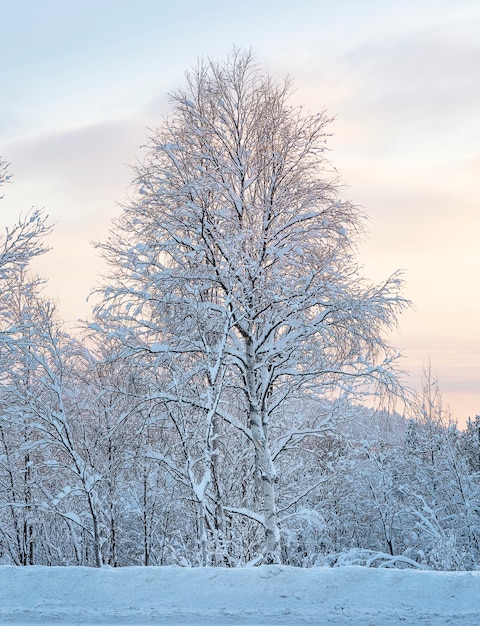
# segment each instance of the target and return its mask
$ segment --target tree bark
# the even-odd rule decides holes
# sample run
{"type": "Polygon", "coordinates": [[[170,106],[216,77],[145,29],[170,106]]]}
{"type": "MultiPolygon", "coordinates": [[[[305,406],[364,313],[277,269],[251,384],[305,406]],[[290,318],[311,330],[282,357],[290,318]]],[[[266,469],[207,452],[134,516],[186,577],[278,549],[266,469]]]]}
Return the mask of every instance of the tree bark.
{"type": "Polygon", "coordinates": [[[262,417],[257,399],[253,347],[251,339],[246,339],[246,371],[245,376],[247,387],[249,417],[249,424],[255,449],[256,472],[260,479],[260,496],[262,501],[264,520],[265,537],[264,560],[266,564],[281,563],[280,550],[280,533],[277,518],[275,487],[277,476],[268,442],[268,423],[262,417]]]}

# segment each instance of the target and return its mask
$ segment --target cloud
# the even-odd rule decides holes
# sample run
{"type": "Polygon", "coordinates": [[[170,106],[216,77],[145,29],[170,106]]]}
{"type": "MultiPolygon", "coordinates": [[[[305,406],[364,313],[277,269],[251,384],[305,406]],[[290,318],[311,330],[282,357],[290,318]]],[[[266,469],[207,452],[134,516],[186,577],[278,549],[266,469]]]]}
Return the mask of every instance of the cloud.
{"type": "Polygon", "coordinates": [[[45,206],[54,219],[78,220],[101,210],[110,211],[115,202],[124,198],[125,190],[134,174],[126,164],[133,163],[144,134],[143,129],[135,124],[135,120],[116,120],[65,132],[50,134],[10,144],[6,149],[11,165],[11,170],[15,177],[8,200],[17,205],[29,206],[33,204],[45,206]]]}
{"type": "MultiPolygon", "coordinates": [[[[406,31],[393,35],[371,39],[351,51],[342,58],[345,73],[349,78],[355,100],[352,111],[366,126],[371,133],[373,149],[391,153],[395,151],[411,152],[414,161],[425,155],[429,158],[436,157],[439,149],[444,150],[448,146],[455,153],[467,142],[472,131],[480,131],[478,112],[480,105],[480,82],[477,78],[480,64],[480,45],[478,41],[479,21],[475,25],[459,22],[406,31]]],[[[345,103],[351,106],[354,102],[345,103]]]]}

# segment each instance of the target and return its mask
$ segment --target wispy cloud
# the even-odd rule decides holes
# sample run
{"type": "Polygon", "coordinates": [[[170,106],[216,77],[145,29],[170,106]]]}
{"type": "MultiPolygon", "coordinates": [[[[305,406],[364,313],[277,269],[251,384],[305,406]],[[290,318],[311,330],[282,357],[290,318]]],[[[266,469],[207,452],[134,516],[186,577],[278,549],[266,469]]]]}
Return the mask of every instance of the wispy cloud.
{"type": "Polygon", "coordinates": [[[127,164],[132,163],[143,139],[143,129],[132,120],[117,120],[59,133],[48,134],[11,144],[6,148],[17,186],[13,185],[9,191],[8,200],[17,206],[35,204],[45,205],[56,220],[78,221],[94,214],[100,210],[109,212],[116,201],[121,201],[126,188],[133,177],[133,173],[127,164]]]}

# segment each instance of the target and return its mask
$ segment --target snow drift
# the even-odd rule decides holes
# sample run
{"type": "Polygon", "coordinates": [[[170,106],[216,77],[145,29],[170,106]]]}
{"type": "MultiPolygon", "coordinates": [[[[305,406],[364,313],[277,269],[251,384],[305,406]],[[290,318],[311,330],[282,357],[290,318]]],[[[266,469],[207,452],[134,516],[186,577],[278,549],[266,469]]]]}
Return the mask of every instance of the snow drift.
{"type": "Polygon", "coordinates": [[[480,624],[480,572],[439,572],[368,568],[357,566],[305,569],[280,566],[228,569],[214,568],[142,567],[118,568],[53,567],[35,566],[27,567],[1,566],[0,571],[0,624],[162,624],[235,625],[336,624],[351,625],[448,624],[470,626],[480,624]]]}

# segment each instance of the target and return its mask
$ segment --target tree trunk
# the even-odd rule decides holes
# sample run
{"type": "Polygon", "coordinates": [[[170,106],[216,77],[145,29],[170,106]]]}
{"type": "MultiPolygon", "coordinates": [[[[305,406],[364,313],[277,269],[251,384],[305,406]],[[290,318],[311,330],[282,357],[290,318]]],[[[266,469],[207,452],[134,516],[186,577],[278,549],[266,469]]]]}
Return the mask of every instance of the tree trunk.
{"type": "Polygon", "coordinates": [[[101,539],[100,535],[98,519],[95,508],[92,498],[91,494],[87,491],[87,497],[92,520],[93,532],[94,553],[95,561],[95,567],[101,568],[103,564],[103,560],[101,550],[101,539]]]}
{"type": "Polygon", "coordinates": [[[148,514],[148,469],[145,463],[144,465],[143,472],[143,565],[147,567],[150,563],[149,521],[148,514]]]}
{"type": "Polygon", "coordinates": [[[277,514],[275,488],[277,477],[268,441],[268,423],[261,418],[261,413],[256,395],[256,384],[254,372],[254,362],[252,341],[246,341],[246,359],[247,369],[245,379],[246,379],[249,408],[249,424],[255,449],[256,466],[255,470],[259,475],[261,484],[259,496],[261,496],[264,516],[265,541],[264,554],[264,563],[269,564],[280,563],[280,533],[277,520],[277,514]]]}

